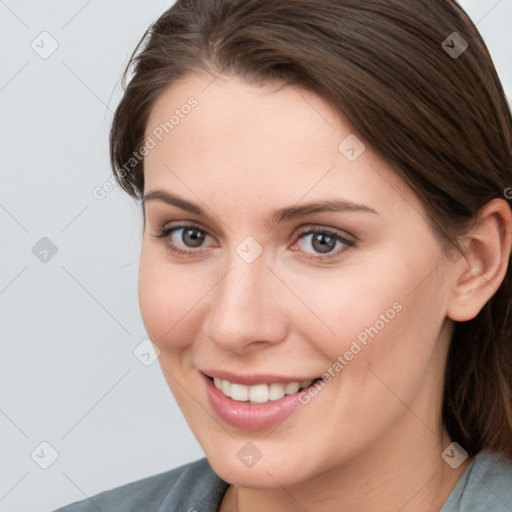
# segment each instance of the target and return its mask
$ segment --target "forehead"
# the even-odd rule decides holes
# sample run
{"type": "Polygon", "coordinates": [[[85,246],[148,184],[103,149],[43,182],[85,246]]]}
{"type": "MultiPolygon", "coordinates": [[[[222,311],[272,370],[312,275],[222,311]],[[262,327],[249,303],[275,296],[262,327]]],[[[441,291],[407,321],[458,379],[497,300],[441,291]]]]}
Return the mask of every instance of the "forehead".
{"type": "Polygon", "coordinates": [[[394,199],[411,195],[411,191],[384,160],[354,134],[352,128],[335,109],[317,95],[294,87],[272,84],[261,86],[250,85],[236,78],[203,76],[190,76],[174,85],[155,103],[146,127],[146,136],[155,139],[155,146],[145,158],[145,190],[157,187],[183,191],[189,198],[191,192],[205,197],[221,190],[228,198],[236,192],[240,200],[266,200],[275,195],[276,200],[298,201],[307,195],[310,200],[338,193],[350,200],[359,202],[371,200],[375,205],[388,203],[394,199]]]}
{"type": "MultiPolygon", "coordinates": [[[[171,87],[155,102],[146,129],[147,135],[155,128],[169,121],[173,114],[177,114],[180,118],[172,120],[172,128],[167,135],[177,141],[188,135],[191,130],[196,134],[196,138],[188,143],[195,143],[199,147],[206,141],[216,140],[220,144],[225,140],[236,140],[238,145],[245,144],[253,147],[255,153],[260,147],[256,143],[263,142],[265,147],[261,153],[266,154],[272,141],[307,141],[309,145],[317,147],[321,140],[325,141],[325,146],[333,150],[332,143],[344,132],[350,133],[350,128],[343,126],[339,115],[323,100],[312,93],[293,87],[281,84],[267,84],[259,86],[246,83],[235,77],[194,75],[177,83],[171,87]],[[186,106],[192,99],[196,106],[190,109],[186,106]],[[327,131],[331,132],[331,140],[324,140],[327,131]]],[[[299,154],[300,146],[294,150],[299,154]]]]}

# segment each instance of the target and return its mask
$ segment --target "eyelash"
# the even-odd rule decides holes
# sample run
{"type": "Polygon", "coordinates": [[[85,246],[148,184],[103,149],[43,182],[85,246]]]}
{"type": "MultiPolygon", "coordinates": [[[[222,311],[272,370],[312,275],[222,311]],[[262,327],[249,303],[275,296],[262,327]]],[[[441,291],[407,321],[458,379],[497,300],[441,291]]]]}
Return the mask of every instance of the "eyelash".
{"type": "MultiPolygon", "coordinates": [[[[305,259],[319,261],[323,262],[330,261],[338,257],[340,253],[355,247],[355,241],[345,238],[334,231],[320,226],[312,228],[305,228],[297,234],[297,241],[308,235],[320,233],[325,234],[344,244],[345,248],[329,253],[327,253],[323,256],[316,256],[306,253],[305,259]]],[[[169,239],[171,234],[175,231],[181,229],[193,229],[205,234],[209,234],[202,228],[194,223],[189,224],[177,225],[171,227],[163,228],[158,230],[157,234],[153,235],[156,239],[163,239],[167,247],[173,252],[179,256],[200,255],[204,253],[207,249],[188,250],[178,249],[169,239]]]]}

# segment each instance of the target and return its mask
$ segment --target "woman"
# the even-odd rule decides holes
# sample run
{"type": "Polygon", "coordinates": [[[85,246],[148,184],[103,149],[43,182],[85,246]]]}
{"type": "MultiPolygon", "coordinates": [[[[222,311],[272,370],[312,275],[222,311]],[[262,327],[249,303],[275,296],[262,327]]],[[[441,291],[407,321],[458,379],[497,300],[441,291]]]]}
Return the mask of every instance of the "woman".
{"type": "Polygon", "coordinates": [[[206,457],[188,465],[117,488],[61,509],[66,512],[91,511],[367,511],[512,511],[512,358],[511,277],[512,213],[507,199],[512,181],[512,120],[502,87],[484,42],[465,12],[452,0],[183,0],[176,3],[151,26],[131,59],[134,72],[115,114],[111,134],[111,161],[119,185],[143,204],[144,227],[139,276],[139,301],[147,333],[157,348],[163,373],[206,457]]]}

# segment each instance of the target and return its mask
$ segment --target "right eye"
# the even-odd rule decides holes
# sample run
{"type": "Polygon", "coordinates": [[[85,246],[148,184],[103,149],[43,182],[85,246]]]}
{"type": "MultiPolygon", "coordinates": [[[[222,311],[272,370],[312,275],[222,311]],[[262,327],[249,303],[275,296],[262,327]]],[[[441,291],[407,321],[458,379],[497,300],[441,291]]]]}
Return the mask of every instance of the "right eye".
{"type": "Polygon", "coordinates": [[[158,239],[162,239],[167,247],[172,251],[181,256],[194,255],[202,254],[206,249],[200,247],[206,238],[210,236],[200,227],[194,224],[180,224],[182,225],[168,226],[164,227],[158,230],[157,235],[151,235],[158,239]],[[196,248],[196,250],[191,250],[191,248],[196,248]],[[184,249],[180,247],[185,247],[184,249]]]}

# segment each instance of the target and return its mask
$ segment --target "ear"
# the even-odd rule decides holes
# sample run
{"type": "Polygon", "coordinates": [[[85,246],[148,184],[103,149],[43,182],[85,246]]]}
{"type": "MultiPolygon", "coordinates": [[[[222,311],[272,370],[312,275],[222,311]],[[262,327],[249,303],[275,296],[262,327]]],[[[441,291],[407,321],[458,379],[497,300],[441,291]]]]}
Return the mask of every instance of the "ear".
{"type": "Polygon", "coordinates": [[[464,257],[459,259],[455,264],[455,281],[448,307],[447,316],[454,321],[466,321],[476,317],[482,308],[498,289],[506,274],[512,249],[512,212],[506,201],[502,199],[494,199],[488,203],[481,209],[473,226],[465,236],[463,245],[465,249],[464,257]]]}

